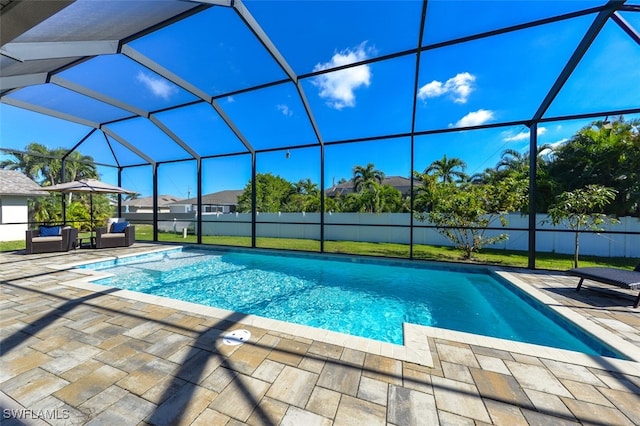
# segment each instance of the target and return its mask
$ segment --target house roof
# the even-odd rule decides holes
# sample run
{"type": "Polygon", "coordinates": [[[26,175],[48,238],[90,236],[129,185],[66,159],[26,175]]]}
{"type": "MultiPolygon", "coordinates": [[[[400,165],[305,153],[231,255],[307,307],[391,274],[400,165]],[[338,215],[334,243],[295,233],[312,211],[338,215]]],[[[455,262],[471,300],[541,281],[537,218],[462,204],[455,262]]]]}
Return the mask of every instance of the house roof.
{"type": "MultiPolygon", "coordinates": [[[[410,187],[411,183],[410,179],[400,176],[387,176],[382,180],[382,185],[388,185],[393,187],[400,191],[404,195],[410,194],[410,187]]],[[[354,183],[352,178],[350,180],[333,186],[329,188],[325,191],[327,195],[331,196],[334,195],[346,195],[353,192],[354,183]]]]}
{"type": "MultiPolygon", "coordinates": [[[[202,195],[202,205],[238,205],[238,198],[245,190],[224,190],[218,192],[202,195]]],[[[171,204],[197,204],[197,199],[198,198],[194,197],[177,202],[171,204]]]]}
{"type": "MultiPolygon", "coordinates": [[[[125,201],[121,202],[123,206],[127,206],[140,208],[141,207],[153,207],[153,196],[149,196],[125,201]]],[[[158,206],[164,206],[175,203],[181,199],[172,195],[158,195],[158,206]]]]}
{"type": "Polygon", "coordinates": [[[49,193],[44,191],[39,190],[41,187],[26,175],[18,171],[10,170],[4,170],[0,169],[0,195],[12,195],[33,197],[50,195],[49,193]]]}

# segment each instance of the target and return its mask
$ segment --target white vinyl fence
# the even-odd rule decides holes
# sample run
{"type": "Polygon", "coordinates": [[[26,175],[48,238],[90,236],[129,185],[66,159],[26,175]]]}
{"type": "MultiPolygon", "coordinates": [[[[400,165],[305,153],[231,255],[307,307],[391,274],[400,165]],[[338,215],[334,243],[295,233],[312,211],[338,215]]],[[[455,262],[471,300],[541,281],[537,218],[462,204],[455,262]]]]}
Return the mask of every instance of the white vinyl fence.
{"type": "MultiPolygon", "coordinates": [[[[410,240],[410,213],[405,213],[326,213],[325,218],[325,240],[338,240],[399,243],[408,244],[410,240]]],[[[258,213],[257,218],[257,237],[320,239],[320,213],[258,213]]],[[[580,237],[580,253],[584,255],[594,255],[606,257],[640,257],[640,235],[597,233],[582,233],[580,237]]],[[[203,235],[232,236],[251,236],[251,214],[247,213],[219,214],[206,212],[203,216],[203,235]]],[[[536,248],[538,252],[573,253],[574,245],[574,233],[562,232],[565,228],[541,223],[546,219],[546,215],[537,215],[536,220],[538,231],[536,237],[536,248]]],[[[523,230],[491,230],[485,235],[509,234],[509,239],[491,247],[526,251],[528,247],[528,217],[517,214],[510,214],[508,220],[508,227],[523,230]]],[[[189,228],[191,233],[195,232],[196,218],[192,213],[178,214],[159,214],[159,231],[182,233],[183,228],[189,228]]],[[[414,221],[413,244],[439,245],[448,246],[452,243],[433,228],[421,228],[429,222],[414,221]]],[[[640,222],[638,218],[624,217],[619,224],[605,226],[606,231],[623,232],[640,232],[640,222]]],[[[130,213],[125,215],[128,220],[136,223],[136,219],[151,220],[152,214],[136,214],[130,213]]],[[[494,226],[499,227],[499,222],[494,226]]]]}

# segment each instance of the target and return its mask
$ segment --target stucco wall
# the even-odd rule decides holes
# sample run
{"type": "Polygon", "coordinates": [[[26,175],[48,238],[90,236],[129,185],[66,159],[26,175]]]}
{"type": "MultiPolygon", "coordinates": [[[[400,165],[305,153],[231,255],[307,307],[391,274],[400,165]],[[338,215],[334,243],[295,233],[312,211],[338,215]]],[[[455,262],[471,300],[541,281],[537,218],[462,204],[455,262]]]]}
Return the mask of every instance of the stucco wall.
{"type": "Polygon", "coordinates": [[[25,239],[25,232],[28,228],[28,206],[26,197],[12,196],[0,196],[0,241],[15,241],[25,239]]]}

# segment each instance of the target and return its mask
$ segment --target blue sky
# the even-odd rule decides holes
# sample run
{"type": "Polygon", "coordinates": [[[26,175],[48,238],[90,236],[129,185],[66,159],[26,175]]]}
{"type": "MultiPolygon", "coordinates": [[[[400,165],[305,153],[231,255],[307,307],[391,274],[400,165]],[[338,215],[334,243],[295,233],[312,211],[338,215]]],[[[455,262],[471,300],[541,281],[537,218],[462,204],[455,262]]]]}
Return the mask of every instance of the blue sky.
{"type": "MultiPolygon", "coordinates": [[[[588,15],[561,22],[422,52],[417,94],[416,131],[424,131],[531,119],[595,16],[588,15]]],[[[130,47],[212,96],[250,144],[259,150],[318,143],[295,85],[290,82],[250,92],[227,94],[287,77],[231,9],[215,7],[130,43],[130,47]]],[[[340,1],[245,1],[247,7],[297,76],[417,47],[421,2],[340,1]]],[[[322,138],[327,142],[410,132],[416,57],[409,55],[300,80],[322,138]]],[[[210,105],[195,102],[199,98],[123,55],[106,55],[59,73],[60,82],[71,81],[143,111],[154,111],[178,105],[189,105],[156,114],[156,118],[202,156],[245,152],[245,147],[210,105]]],[[[640,48],[614,22],[608,22],[544,117],[640,107],[640,48]]],[[[426,45],[599,5],[605,2],[557,1],[478,1],[429,1],[424,41],[426,45]]],[[[504,149],[528,150],[528,128],[519,126],[416,137],[414,170],[421,170],[444,155],[464,159],[469,175],[494,166],[504,149]]],[[[351,176],[353,166],[373,163],[388,175],[410,175],[410,139],[406,137],[325,147],[325,186],[351,176]]],[[[92,128],[0,104],[0,139],[2,148],[22,149],[30,142],[40,142],[51,148],[75,146],[92,128]]],[[[19,100],[53,108],[89,121],[101,122],[127,117],[130,113],[95,100],[89,100],[56,84],[29,87],[8,96],[19,100]]],[[[157,162],[190,157],[151,121],[141,117],[106,126],[157,162]]],[[[307,178],[320,182],[319,148],[291,149],[288,159],[283,150],[258,154],[257,171],[277,174],[292,181],[307,178]]],[[[203,167],[203,193],[243,188],[251,175],[251,157],[245,154],[204,160],[203,167]]],[[[196,161],[162,164],[159,168],[159,193],[184,197],[196,195],[196,161]]],[[[98,130],[78,148],[101,163],[116,164],[105,140],[109,140],[121,165],[141,164],[144,160],[98,130]]],[[[561,144],[591,120],[577,120],[541,124],[538,130],[539,143],[561,144]]],[[[125,169],[122,185],[146,195],[151,194],[151,168],[125,169]]],[[[115,184],[117,175],[114,169],[100,166],[101,178],[115,184]]],[[[638,13],[621,13],[628,22],[640,28],[638,13]]]]}

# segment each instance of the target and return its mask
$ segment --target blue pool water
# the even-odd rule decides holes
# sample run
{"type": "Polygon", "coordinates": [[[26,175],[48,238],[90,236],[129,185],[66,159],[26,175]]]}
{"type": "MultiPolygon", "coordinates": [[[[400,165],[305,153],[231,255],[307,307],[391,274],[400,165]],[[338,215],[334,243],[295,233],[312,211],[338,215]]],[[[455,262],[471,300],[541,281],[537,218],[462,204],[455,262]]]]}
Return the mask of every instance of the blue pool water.
{"type": "Polygon", "coordinates": [[[406,322],[543,345],[599,355],[619,356],[600,342],[487,270],[462,268],[433,268],[420,265],[387,264],[383,262],[322,259],[305,256],[291,256],[191,249],[182,251],[178,249],[162,254],[155,254],[84,266],[114,273],[113,277],[97,280],[97,284],[168,297],[255,315],[332,330],[398,344],[403,344],[402,324],[406,322]]]}

